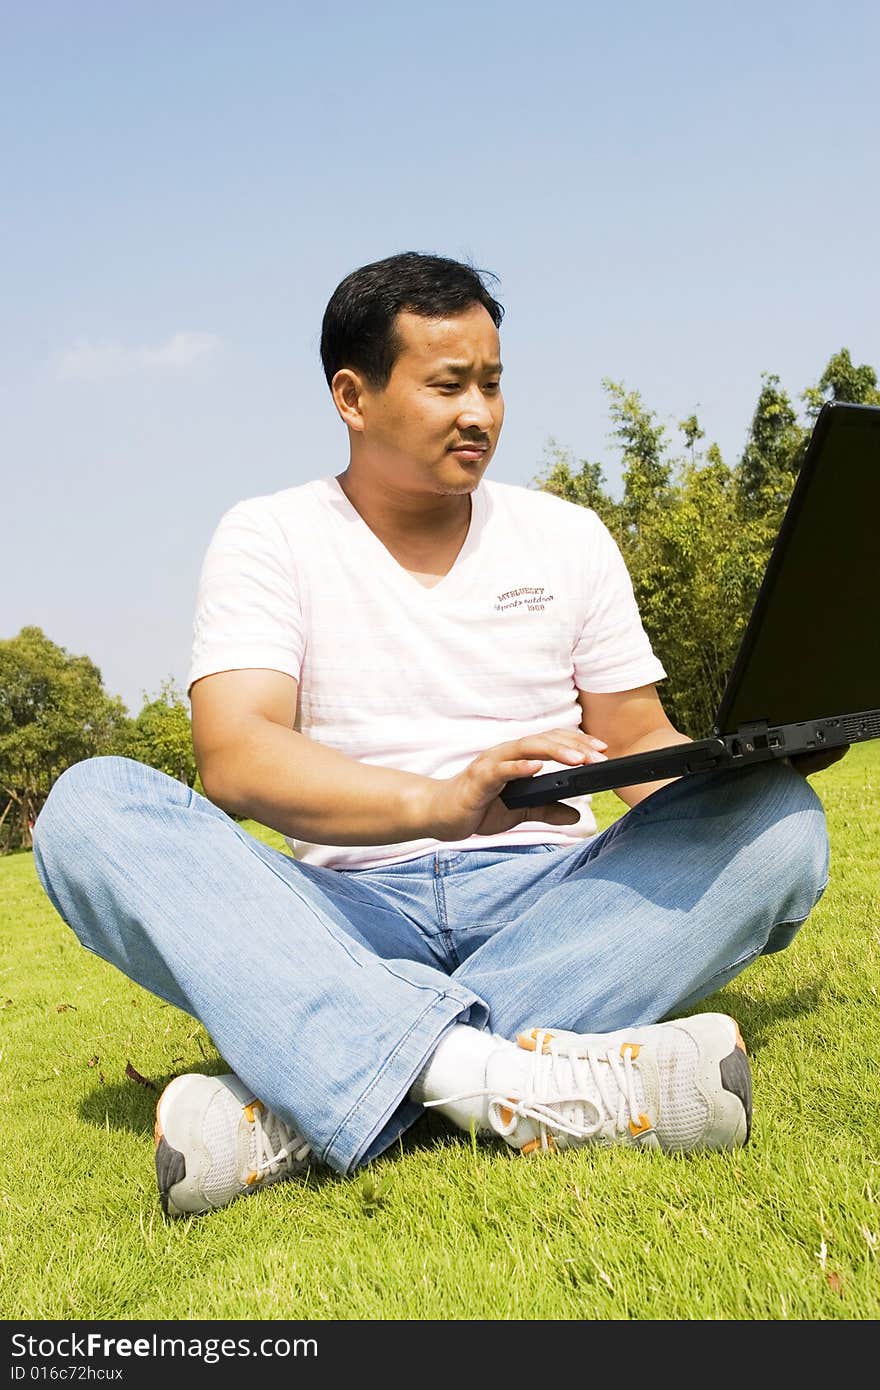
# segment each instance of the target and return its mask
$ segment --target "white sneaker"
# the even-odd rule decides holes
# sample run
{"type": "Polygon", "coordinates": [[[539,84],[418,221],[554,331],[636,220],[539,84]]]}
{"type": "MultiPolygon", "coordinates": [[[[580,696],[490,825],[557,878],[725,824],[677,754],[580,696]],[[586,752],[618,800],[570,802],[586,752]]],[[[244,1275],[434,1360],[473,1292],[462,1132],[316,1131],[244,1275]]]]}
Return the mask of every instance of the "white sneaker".
{"type": "Polygon", "coordinates": [[[739,1148],[749,1140],[752,1110],[750,1065],[736,1021],[727,1015],[704,1013],[689,1018],[602,1034],[582,1034],[537,1028],[518,1037],[516,1043],[504,1042],[488,1056],[484,1090],[428,1103],[436,1106],[478,1096],[485,1097],[484,1132],[497,1134],[521,1154],[593,1144],[652,1146],[668,1151],[739,1148]]]}
{"type": "Polygon", "coordinates": [[[305,1176],[314,1160],[310,1146],[258,1100],[235,1075],[213,1076],[186,1074],[173,1079],[160,1095],[156,1110],[155,1137],[155,1165],[162,1207],[167,1216],[175,1217],[207,1212],[226,1205],[239,1195],[246,1195],[283,1179],[305,1176]]]}

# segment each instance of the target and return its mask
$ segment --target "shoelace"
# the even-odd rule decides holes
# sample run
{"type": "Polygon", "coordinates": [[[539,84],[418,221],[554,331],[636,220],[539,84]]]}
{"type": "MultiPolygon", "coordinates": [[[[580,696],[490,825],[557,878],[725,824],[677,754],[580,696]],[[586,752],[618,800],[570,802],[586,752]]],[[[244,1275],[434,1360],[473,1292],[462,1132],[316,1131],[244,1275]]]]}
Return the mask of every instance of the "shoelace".
{"type": "Polygon", "coordinates": [[[621,1133],[628,1124],[631,1131],[643,1131],[647,1123],[638,1111],[633,1060],[639,1049],[634,1045],[625,1046],[622,1050],[587,1048],[582,1051],[560,1042],[549,1032],[537,1030],[528,1041],[534,1046],[525,1095],[511,1102],[498,1096],[489,1101],[496,1131],[503,1136],[512,1133],[519,1117],[538,1122],[542,1148],[548,1145],[548,1130],[582,1139],[592,1138],[610,1121],[616,1131],[621,1133]],[[594,1094],[587,1093],[592,1080],[594,1094]]]}
{"type": "Polygon", "coordinates": [[[257,1161],[255,1170],[248,1178],[249,1184],[262,1179],[268,1174],[274,1175],[311,1155],[311,1146],[306,1142],[276,1115],[265,1110],[262,1102],[256,1100],[244,1107],[245,1117],[253,1124],[257,1161]],[[264,1126],[262,1117],[264,1110],[268,1120],[272,1121],[276,1136],[274,1141],[264,1126]],[[282,1147],[276,1149],[276,1144],[280,1138],[282,1147]]]}
{"type": "Polygon", "coordinates": [[[492,1129],[504,1138],[513,1133],[520,1118],[538,1123],[541,1149],[551,1147],[553,1134],[562,1133],[576,1139],[591,1139],[610,1122],[619,1134],[627,1127],[632,1136],[645,1133],[652,1127],[647,1117],[639,1112],[633,1061],[639,1050],[638,1044],[625,1044],[619,1048],[576,1050],[572,1044],[557,1040],[552,1032],[538,1029],[518,1039],[519,1045],[533,1053],[522,1096],[502,1096],[494,1089],[488,1088],[425,1103],[430,1106],[487,1096],[492,1129]]]}

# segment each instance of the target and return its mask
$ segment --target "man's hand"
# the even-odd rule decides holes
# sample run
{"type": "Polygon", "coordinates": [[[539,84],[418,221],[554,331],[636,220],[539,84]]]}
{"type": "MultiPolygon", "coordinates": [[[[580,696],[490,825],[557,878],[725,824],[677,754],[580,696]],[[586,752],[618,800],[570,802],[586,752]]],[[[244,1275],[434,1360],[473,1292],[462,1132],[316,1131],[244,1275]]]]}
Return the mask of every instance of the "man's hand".
{"type": "Polygon", "coordinates": [[[562,765],[578,765],[602,758],[603,741],[578,729],[555,729],[494,747],[475,758],[457,776],[446,779],[370,765],[306,737],[293,728],[298,689],[295,679],[273,670],[257,668],[216,673],[192,684],[193,734],[202,782],[210,799],[230,814],[248,817],[289,837],[325,845],[385,845],[425,838],[456,841],[474,833],[489,835],[529,820],[572,825],[580,819],[575,808],[557,803],[527,811],[505,807],[498,796],[509,779],[535,774],[546,759],[562,765]]]}
{"type": "Polygon", "coordinates": [[[576,729],[554,729],[549,731],[495,746],[481,754],[454,777],[435,780],[429,792],[425,834],[440,840],[459,840],[474,834],[490,835],[504,831],[528,819],[562,826],[574,824],[581,818],[575,808],[558,801],[542,806],[512,809],[505,806],[498,795],[509,780],[535,775],[546,761],[576,766],[605,760],[605,743],[576,729]]]}
{"type": "Polygon", "coordinates": [[[842,759],[849,750],[849,744],[832,749],[795,755],[789,759],[791,766],[805,778],[823,770],[842,759]]]}

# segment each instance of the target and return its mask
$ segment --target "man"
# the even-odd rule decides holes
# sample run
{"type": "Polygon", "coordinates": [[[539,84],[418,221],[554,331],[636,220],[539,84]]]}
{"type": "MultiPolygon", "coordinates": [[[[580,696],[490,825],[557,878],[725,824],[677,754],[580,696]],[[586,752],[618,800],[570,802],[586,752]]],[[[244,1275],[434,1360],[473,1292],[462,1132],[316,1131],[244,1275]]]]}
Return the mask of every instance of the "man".
{"type": "Polygon", "coordinates": [[[666,675],[645,636],[619,550],[595,513],[543,493],[485,480],[503,422],[498,304],[475,269],[444,257],[406,253],[359,268],[342,280],[325,309],[321,345],[324,371],[350,446],[342,472],[233,506],[216,527],[201,574],[190,677],[194,746],[207,799],[158,772],[122,758],[77,763],[58,780],[37,825],[36,864],[47,893],[83,942],[151,991],[201,1020],[233,1073],[172,1079],[158,1103],[156,1167],[163,1208],[172,1217],[206,1211],[319,1164],[348,1175],[385,1151],[430,1106],[461,1127],[525,1153],[594,1143],[644,1145],[685,1151],[743,1146],[751,1129],[751,1069],[734,1019],[692,1008],[762,954],[786,946],[824,891],[829,844],[821,804],[803,776],[784,763],[619,790],[631,810],[600,835],[587,804],[508,810],[498,795],[510,779],[686,740],[666,719],[655,685],[666,675]],[[287,856],[244,833],[232,816],[249,817],[284,834],[295,853],[287,856]]]}

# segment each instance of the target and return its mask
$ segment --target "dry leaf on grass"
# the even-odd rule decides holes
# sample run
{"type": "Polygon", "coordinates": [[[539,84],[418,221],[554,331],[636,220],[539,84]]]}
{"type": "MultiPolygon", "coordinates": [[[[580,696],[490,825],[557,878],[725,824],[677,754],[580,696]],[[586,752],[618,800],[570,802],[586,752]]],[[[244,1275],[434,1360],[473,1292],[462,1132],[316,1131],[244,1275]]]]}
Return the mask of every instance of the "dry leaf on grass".
{"type": "Polygon", "coordinates": [[[125,1073],[126,1077],[154,1091],[158,1090],[155,1083],[141,1075],[132,1065],[129,1060],[126,1064],[125,1073]]]}

